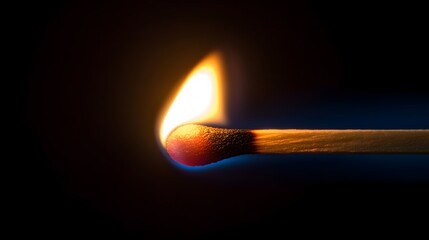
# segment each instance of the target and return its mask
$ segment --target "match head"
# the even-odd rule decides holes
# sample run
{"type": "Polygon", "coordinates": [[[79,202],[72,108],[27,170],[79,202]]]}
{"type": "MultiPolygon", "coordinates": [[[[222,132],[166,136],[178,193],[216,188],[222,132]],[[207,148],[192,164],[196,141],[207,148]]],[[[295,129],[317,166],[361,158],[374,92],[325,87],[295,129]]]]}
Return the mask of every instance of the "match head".
{"type": "Polygon", "coordinates": [[[173,160],[189,166],[198,166],[213,163],[223,159],[243,154],[249,154],[254,152],[253,141],[253,135],[250,131],[242,130],[216,128],[192,124],[187,124],[176,128],[168,137],[166,143],[167,151],[173,160]]]}

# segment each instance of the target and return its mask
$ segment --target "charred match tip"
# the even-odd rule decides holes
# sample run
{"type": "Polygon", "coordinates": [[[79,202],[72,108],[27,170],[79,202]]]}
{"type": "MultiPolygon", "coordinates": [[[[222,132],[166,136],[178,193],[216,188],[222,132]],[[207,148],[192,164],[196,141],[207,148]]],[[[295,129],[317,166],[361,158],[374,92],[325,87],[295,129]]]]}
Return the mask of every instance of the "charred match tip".
{"type": "Polygon", "coordinates": [[[245,130],[227,129],[209,127],[201,125],[187,124],[176,128],[168,137],[166,143],[167,151],[173,160],[189,166],[198,166],[213,163],[224,159],[243,154],[250,154],[254,152],[254,148],[252,143],[253,139],[253,134],[249,131],[245,130]]]}

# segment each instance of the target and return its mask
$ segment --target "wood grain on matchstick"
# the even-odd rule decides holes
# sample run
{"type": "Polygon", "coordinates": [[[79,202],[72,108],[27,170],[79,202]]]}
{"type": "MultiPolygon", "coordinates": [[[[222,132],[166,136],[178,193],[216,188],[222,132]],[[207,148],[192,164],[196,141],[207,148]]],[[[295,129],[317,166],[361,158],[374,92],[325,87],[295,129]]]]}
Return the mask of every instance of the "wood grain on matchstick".
{"type": "Polygon", "coordinates": [[[254,144],[258,153],[354,153],[429,153],[429,130],[251,130],[254,135],[254,144]]]}

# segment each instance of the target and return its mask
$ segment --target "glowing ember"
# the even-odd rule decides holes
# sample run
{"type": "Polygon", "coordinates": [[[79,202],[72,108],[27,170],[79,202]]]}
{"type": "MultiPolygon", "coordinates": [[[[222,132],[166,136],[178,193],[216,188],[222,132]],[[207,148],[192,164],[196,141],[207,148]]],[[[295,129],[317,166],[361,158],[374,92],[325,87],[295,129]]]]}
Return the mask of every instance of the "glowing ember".
{"type": "Polygon", "coordinates": [[[220,55],[217,53],[212,53],[200,62],[191,72],[186,78],[184,82],[164,117],[160,130],[159,135],[161,143],[165,146],[165,142],[170,132],[180,125],[188,123],[208,123],[221,124],[225,122],[225,117],[223,105],[222,86],[223,74],[220,55]]]}

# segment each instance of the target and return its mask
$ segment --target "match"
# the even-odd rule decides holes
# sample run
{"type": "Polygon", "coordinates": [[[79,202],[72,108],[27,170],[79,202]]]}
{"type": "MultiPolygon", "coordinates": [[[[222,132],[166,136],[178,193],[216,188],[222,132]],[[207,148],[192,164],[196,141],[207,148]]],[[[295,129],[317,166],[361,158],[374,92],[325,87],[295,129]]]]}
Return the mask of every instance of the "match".
{"type": "Polygon", "coordinates": [[[328,154],[343,153],[352,153],[407,154],[429,154],[429,130],[320,130],[298,129],[261,129],[253,130],[217,128],[194,124],[188,124],[177,127],[168,137],[166,144],[167,151],[173,160],[189,166],[200,166],[212,163],[228,158],[245,154],[271,154],[324,153],[328,154]]]}

